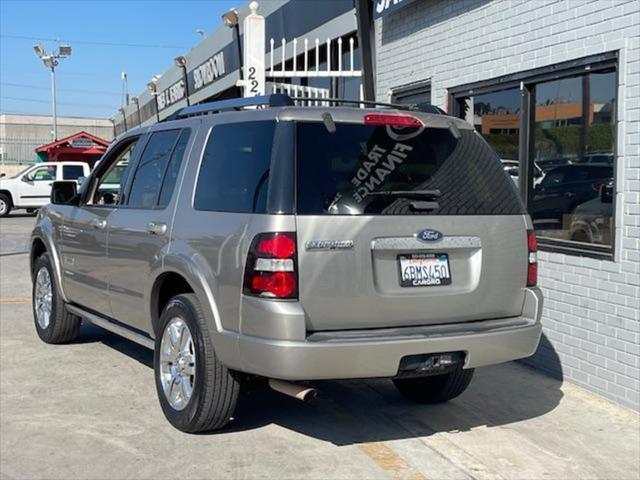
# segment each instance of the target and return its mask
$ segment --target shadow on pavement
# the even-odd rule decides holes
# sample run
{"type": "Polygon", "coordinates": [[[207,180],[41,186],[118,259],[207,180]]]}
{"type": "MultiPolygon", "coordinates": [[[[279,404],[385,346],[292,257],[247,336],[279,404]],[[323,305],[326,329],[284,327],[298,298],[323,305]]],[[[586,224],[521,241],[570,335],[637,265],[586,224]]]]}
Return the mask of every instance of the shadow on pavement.
{"type": "Polygon", "coordinates": [[[148,367],[153,369],[153,351],[143,347],[135,343],[85,321],[82,326],[79,338],[73,343],[89,343],[100,342],[120,352],[148,367]]]}
{"type": "Polygon", "coordinates": [[[3,217],[8,219],[11,218],[19,218],[30,217],[34,218],[37,214],[37,212],[31,213],[27,213],[25,212],[21,213],[11,212],[7,217],[3,217]]]}
{"type": "MultiPolygon", "coordinates": [[[[319,390],[319,397],[306,403],[291,398],[266,388],[253,389],[241,395],[234,421],[220,433],[249,431],[272,424],[337,445],[346,445],[429,436],[439,432],[465,431],[482,426],[500,426],[538,417],[552,411],[559,403],[563,395],[560,389],[562,383],[561,376],[547,376],[520,361],[478,369],[467,391],[449,403],[438,405],[423,405],[410,403],[401,396],[389,380],[318,381],[310,383],[319,390]]],[[[78,343],[100,342],[153,369],[153,352],[90,324],[84,324],[78,343]]],[[[555,351],[544,335],[541,342],[546,350],[546,363],[552,362],[555,351]]],[[[554,356],[557,364],[552,367],[557,373],[562,371],[557,355],[554,356]]]]}

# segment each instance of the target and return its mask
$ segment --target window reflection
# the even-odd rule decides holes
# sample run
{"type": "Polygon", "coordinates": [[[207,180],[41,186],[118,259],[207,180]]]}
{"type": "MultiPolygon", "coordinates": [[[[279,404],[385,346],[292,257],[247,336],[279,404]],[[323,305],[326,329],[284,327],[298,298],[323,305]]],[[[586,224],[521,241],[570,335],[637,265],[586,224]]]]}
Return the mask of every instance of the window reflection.
{"type": "MultiPolygon", "coordinates": [[[[521,95],[519,89],[511,89],[503,91],[474,96],[461,99],[461,109],[464,117],[468,122],[473,124],[475,128],[495,150],[501,159],[505,170],[515,182],[518,187],[519,183],[519,135],[521,112],[521,95]]],[[[542,174],[536,170],[534,177],[539,178],[542,174]]]]}
{"type": "Polygon", "coordinates": [[[590,243],[611,244],[612,217],[615,101],[615,72],[593,74],[541,83],[535,85],[535,123],[534,162],[545,173],[542,181],[535,186],[529,209],[534,225],[540,236],[590,243]]]}

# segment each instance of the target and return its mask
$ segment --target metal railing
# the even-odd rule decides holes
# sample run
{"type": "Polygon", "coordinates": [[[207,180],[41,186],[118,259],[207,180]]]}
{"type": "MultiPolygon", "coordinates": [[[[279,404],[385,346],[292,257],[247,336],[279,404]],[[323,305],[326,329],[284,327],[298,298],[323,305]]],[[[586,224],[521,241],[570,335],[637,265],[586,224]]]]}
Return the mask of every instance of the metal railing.
{"type": "Polygon", "coordinates": [[[292,43],[293,52],[290,61],[292,68],[287,69],[286,39],[282,38],[280,43],[281,55],[279,69],[275,62],[275,56],[276,42],[274,38],[270,38],[270,66],[266,73],[267,78],[320,77],[362,77],[362,71],[355,69],[355,41],[353,37],[348,40],[349,45],[348,58],[343,66],[344,41],[341,37],[336,40],[327,38],[326,42],[321,42],[318,37],[311,45],[308,39],[304,38],[302,52],[298,52],[298,40],[294,39],[292,43]],[[326,65],[321,68],[320,55],[321,47],[326,47],[326,65]],[[332,51],[337,54],[337,65],[332,64],[332,51]],[[298,55],[303,55],[302,60],[299,66],[298,55]],[[310,66],[310,55],[312,62],[310,66]]]}
{"type": "Polygon", "coordinates": [[[330,97],[330,89],[275,82],[267,83],[267,89],[272,93],[281,93],[289,95],[291,97],[298,97],[294,101],[296,105],[317,106],[328,106],[328,103],[321,100],[330,97]]]}
{"type": "Polygon", "coordinates": [[[35,162],[38,157],[35,151],[36,148],[50,142],[51,138],[6,137],[0,137],[0,165],[12,165],[31,164],[35,162]]]}

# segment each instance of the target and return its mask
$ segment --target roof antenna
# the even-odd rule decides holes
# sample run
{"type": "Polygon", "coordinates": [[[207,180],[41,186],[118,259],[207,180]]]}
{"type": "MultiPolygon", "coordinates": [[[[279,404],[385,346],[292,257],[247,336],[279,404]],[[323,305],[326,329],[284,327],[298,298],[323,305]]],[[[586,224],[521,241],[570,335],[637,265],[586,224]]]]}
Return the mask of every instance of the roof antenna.
{"type": "Polygon", "coordinates": [[[328,112],[324,112],[321,117],[325,127],[329,133],[334,134],[336,131],[336,126],[334,121],[330,113],[328,112]]]}

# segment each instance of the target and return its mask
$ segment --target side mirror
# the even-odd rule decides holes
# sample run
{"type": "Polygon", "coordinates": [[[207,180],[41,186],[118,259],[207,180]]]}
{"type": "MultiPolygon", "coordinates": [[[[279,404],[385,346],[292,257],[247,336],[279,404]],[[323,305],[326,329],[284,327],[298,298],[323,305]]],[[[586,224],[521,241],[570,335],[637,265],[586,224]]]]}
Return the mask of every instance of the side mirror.
{"type": "Polygon", "coordinates": [[[74,181],[54,181],[52,187],[50,199],[52,204],[59,205],[77,205],[79,201],[79,197],[77,195],[77,183],[74,181]]]}
{"type": "Polygon", "coordinates": [[[0,178],[2,178],[6,176],[6,174],[4,173],[0,173],[0,178]]]}
{"type": "Polygon", "coordinates": [[[21,181],[26,183],[30,183],[32,180],[28,173],[26,174],[21,177],[21,181]]]}

